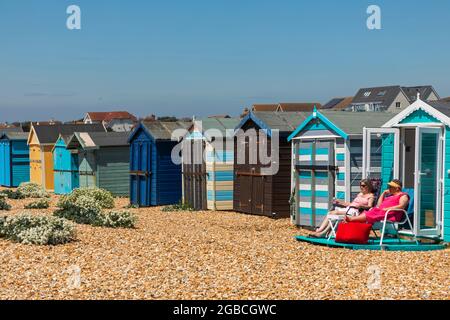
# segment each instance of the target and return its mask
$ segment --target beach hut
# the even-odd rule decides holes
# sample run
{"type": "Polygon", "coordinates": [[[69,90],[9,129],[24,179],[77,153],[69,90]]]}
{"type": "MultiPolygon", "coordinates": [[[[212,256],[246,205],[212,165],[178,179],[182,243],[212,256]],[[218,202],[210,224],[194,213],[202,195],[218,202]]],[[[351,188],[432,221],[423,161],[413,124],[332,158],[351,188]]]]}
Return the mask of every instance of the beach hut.
{"type": "Polygon", "coordinates": [[[233,210],[233,181],[234,155],[233,140],[234,130],[241,120],[237,118],[224,118],[216,117],[214,118],[208,118],[194,122],[189,129],[188,135],[184,138],[182,150],[183,203],[187,204],[197,210],[233,210]]]}
{"type": "MultiPolygon", "coordinates": [[[[413,189],[414,197],[413,231],[417,236],[438,239],[450,242],[450,104],[438,101],[422,101],[419,95],[416,101],[382,125],[378,127],[365,125],[364,134],[364,145],[365,157],[363,174],[368,177],[381,176],[384,184],[389,178],[399,178],[403,183],[403,187],[413,189]],[[383,140],[382,157],[382,169],[380,174],[373,168],[374,162],[370,153],[373,140],[383,140]]],[[[410,230],[403,230],[404,235],[412,232],[410,230]]]]}
{"type": "Polygon", "coordinates": [[[74,189],[79,187],[78,157],[78,154],[67,149],[68,142],[72,135],[60,135],[54,146],[53,150],[54,182],[54,194],[65,194],[69,193],[74,189]]]}
{"type": "Polygon", "coordinates": [[[75,132],[70,138],[67,143],[67,149],[71,152],[77,154],[77,172],[80,187],[94,187],[94,186],[108,190],[115,196],[127,196],[129,192],[129,150],[128,139],[129,133],[125,132],[75,132]]]}
{"type": "MultiPolygon", "coordinates": [[[[380,126],[393,117],[393,113],[381,112],[368,113],[364,112],[322,111],[314,110],[304,121],[300,123],[294,132],[288,137],[288,141],[292,141],[292,154],[294,155],[291,168],[292,176],[291,194],[293,195],[294,203],[291,218],[294,223],[299,226],[314,227],[320,225],[331,207],[333,198],[350,201],[360,192],[359,183],[362,178],[363,156],[363,126],[370,126],[375,127],[380,126]]],[[[381,173],[381,139],[372,141],[371,152],[374,172],[381,173]]]]}
{"type": "Polygon", "coordinates": [[[104,132],[106,128],[101,124],[44,124],[32,123],[27,142],[30,150],[30,181],[41,185],[48,191],[54,191],[54,179],[53,156],[52,150],[60,135],[70,135],[77,131],[82,132],[104,132]]]}
{"type": "Polygon", "coordinates": [[[237,127],[235,135],[236,139],[234,157],[234,195],[233,204],[234,210],[245,213],[275,217],[290,217],[290,187],[291,147],[287,140],[288,135],[310,114],[301,112],[249,112],[241,121],[237,127]],[[271,155],[267,159],[262,155],[271,155]]]}
{"type": "Polygon", "coordinates": [[[27,142],[28,133],[20,132],[5,132],[0,135],[0,185],[7,187],[17,187],[23,182],[27,182],[30,180],[29,157],[29,149],[27,142]]]}
{"type": "Polygon", "coordinates": [[[180,130],[185,132],[192,123],[188,122],[177,121],[173,122],[151,121],[147,122],[143,121],[134,129],[129,138],[130,148],[130,199],[131,203],[139,206],[147,206],[173,204],[181,202],[182,192],[181,161],[177,162],[172,161],[172,149],[180,142],[173,140],[173,134],[179,135],[174,131],[180,130]]]}

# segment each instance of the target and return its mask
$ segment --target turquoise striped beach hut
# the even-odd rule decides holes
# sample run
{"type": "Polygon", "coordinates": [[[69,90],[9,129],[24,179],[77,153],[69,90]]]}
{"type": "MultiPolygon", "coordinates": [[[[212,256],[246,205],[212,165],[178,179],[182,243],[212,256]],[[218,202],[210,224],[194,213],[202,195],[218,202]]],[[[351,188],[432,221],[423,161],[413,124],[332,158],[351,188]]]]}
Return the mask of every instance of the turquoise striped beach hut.
{"type": "Polygon", "coordinates": [[[236,118],[221,118],[215,117],[196,121],[190,126],[188,135],[183,140],[182,156],[183,162],[182,170],[183,180],[183,202],[198,210],[233,210],[233,181],[234,159],[234,147],[233,143],[235,127],[239,124],[240,119],[236,118]]]}
{"type": "Polygon", "coordinates": [[[377,170],[374,170],[374,158],[369,152],[375,139],[382,139],[387,146],[382,149],[382,166],[381,175],[386,179],[393,177],[401,180],[404,189],[412,189],[413,199],[413,213],[412,217],[413,230],[404,230],[400,231],[405,235],[413,233],[421,238],[429,238],[446,242],[450,242],[450,104],[439,101],[422,101],[419,95],[416,101],[381,126],[367,126],[364,130],[364,143],[365,157],[363,175],[370,178],[377,175],[377,170]]]}
{"type": "MultiPolygon", "coordinates": [[[[315,227],[321,223],[331,207],[334,198],[350,201],[359,193],[359,182],[363,176],[363,127],[368,126],[380,126],[393,117],[393,113],[373,113],[334,111],[320,111],[314,110],[308,118],[300,124],[294,132],[288,137],[288,141],[292,141],[292,181],[291,186],[294,202],[291,216],[292,222],[299,226],[315,227]]],[[[374,170],[381,171],[381,141],[374,141],[371,148],[374,170]]]]}

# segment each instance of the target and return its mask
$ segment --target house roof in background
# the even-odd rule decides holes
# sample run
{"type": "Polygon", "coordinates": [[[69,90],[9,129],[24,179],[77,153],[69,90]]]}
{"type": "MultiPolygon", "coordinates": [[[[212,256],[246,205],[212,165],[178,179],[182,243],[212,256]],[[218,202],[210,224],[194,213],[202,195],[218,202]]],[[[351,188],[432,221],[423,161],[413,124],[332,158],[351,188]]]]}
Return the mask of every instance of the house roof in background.
{"type": "Polygon", "coordinates": [[[401,88],[403,92],[404,92],[408,99],[411,103],[415,101],[417,98],[417,92],[421,93],[420,94],[421,100],[428,100],[429,96],[434,92],[439,100],[439,95],[435,91],[431,85],[426,85],[424,86],[403,87],[401,87],[401,88]]]}
{"type": "Polygon", "coordinates": [[[130,119],[137,122],[137,118],[132,114],[126,111],[112,111],[110,112],[88,112],[87,115],[93,121],[110,121],[114,119],[130,119]]]}
{"type": "Polygon", "coordinates": [[[251,111],[277,111],[279,105],[277,104],[254,104],[251,109],[251,111]]]}
{"type": "Polygon", "coordinates": [[[413,103],[417,98],[417,92],[419,92],[422,100],[427,100],[433,91],[439,99],[439,96],[432,86],[428,85],[420,86],[413,86],[409,87],[405,86],[399,86],[397,85],[395,86],[374,87],[368,88],[362,88],[358,91],[353,100],[352,104],[373,103],[379,103],[385,106],[390,106],[398,95],[399,93],[403,93],[410,103],[413,103]]]}
{"type": "Polygon", "coordinates": [[[32,127],[41,145],[42,144],[52,144],[56,142],[60,135],[70,135],[76,132],[105,132],[105,127],[101,124],[65,124],[43,125],[38,125],[33,122],[32,127]]]}
{"type": "Polygon", "coordinates": [[[330,101],[323,105],[322,106],[321,110],[331,109],[336,110],[342,110],[349,106],[352,102],[353,101],[353,97],[341,97],[337,98],[334,98],[330,100],[330,101]]]}
{"type": "Polygon", "coordinates": [[[378,87],[364,88],[359,89],[357,93],[353,99],[352,104],[371,103],[378,103],[382,104],[386,106],[390,106],[394,101],[398,94],[402,92],[400,86],[386,86],[382,87],[378,87]]]}
{"type": "Polygon", "coordinates": [[[315,102],[308,102],[306,103],[279,103],[279,105],[277,111],[282,112],[312,112],[314,108],[315,107],[320,110],[322,106],[321,103],[315,102]]]}

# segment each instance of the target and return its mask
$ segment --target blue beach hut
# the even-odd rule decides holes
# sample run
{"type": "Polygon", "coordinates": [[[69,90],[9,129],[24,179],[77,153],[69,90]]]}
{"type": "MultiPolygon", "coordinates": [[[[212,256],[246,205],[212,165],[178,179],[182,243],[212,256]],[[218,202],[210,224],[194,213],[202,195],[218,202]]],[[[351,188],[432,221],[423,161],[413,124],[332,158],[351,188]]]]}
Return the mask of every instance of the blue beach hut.
{"type": "Polygon", "coordinates": [[[191,123],[179,121],[172,122],[152,121],[143,121],[133,131],[128,140],[130,147],[130,203],[144,207],[149,206],[173,204],[181,201],[182,189],[181,164],[172,162],[172,150],[179,142],[172,140],[172,133],[178,129],[182,129],[187,130],[191,123]]]}
{"type": "Polygon", "coordinates": [[[72,135],[60,135],[54,146],[52,151],[53,155],[54,177],[54,194],[65,194],[70,193],[74,189],[79,187],[78,157],[77,153],[67,149],[68,143],[72,135]]]}
{"type": "MultiPolygon", "coordinates": [[[[292,142],[292,151],[293,155],[291,188],[294,202],[291,212],[291,220],[298,226],[314,227],[319,225],[323,220],[331,207],[333,198],[350,201],[359,193],[359,183],[363,176],[363,136],[364,126],[380,126],[393,117],[392,113],[377,112],[369,113],[365,112],[321,111],[314,110],[297,128],[287,139],[292,142]]],[[[373,171],[379,179],[382,170],[382,145],[380,139],[374,139],[369,149],[372,156],[373,171]]],[[[384,144],[385,149],[390,146],[392,151],[393,141],[387,139],[384,144]]],[[[392,158],[390,163],[385,159],[384,163],[392,168],[392,158]]],[[[388,179],[384,178],[386,184],[388,179]]]]}
{"type": "Polygon", "coordinates": [[[28,133],[20,132],[5,132],[0,135],[0,185],[7,187],[18,187],[22,182],[26,182],[30,181],[30,169],[29,148],[27,144],[28,133]]]}

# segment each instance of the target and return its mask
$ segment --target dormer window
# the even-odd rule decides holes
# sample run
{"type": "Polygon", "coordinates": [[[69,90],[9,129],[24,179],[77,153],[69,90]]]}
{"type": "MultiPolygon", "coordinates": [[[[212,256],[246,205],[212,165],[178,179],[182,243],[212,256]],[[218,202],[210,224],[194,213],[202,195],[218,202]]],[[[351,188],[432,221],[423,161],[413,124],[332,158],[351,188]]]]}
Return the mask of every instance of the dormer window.
{"type": "Polygon", "coordinates": [[[386,90],[382,91],[381,90],[378,94],[378,96],[385,96],[386,92],[386,90]]]}
{"type": "Polygon", "coordinates": [[[366,91],[364,94],[365,97],[369,97],[371,93],[371,91],[366,91]]]}

